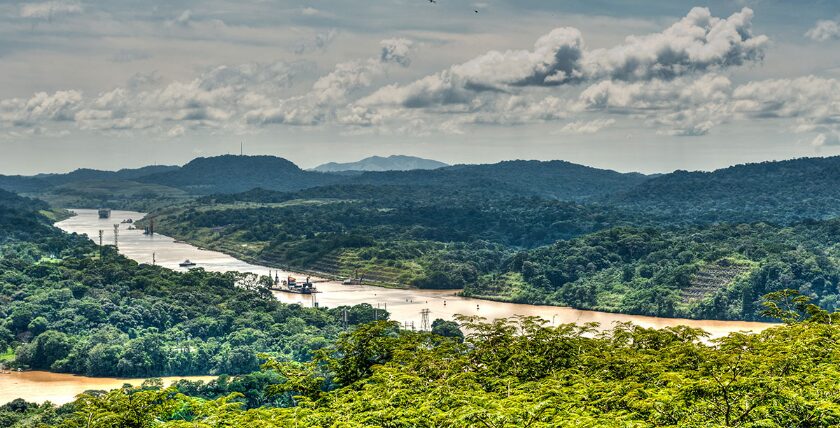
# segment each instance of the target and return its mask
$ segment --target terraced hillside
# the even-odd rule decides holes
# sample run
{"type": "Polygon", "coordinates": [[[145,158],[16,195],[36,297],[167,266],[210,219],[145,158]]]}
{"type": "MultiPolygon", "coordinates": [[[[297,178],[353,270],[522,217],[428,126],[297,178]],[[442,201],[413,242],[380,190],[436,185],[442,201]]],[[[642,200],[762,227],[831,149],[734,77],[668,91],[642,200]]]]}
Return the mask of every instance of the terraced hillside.
{"type": "Polygon", "coordinates": [[[734,262],[728,259],[721,259],[716,262],[707,264],[699,269],[692,277],[689,286],[681,290],[682,301],[689,304],[701,300],[718,292],[730,285],[741,275],[747,274],[754,269],[754,264],[743,262],[734,262]]]}

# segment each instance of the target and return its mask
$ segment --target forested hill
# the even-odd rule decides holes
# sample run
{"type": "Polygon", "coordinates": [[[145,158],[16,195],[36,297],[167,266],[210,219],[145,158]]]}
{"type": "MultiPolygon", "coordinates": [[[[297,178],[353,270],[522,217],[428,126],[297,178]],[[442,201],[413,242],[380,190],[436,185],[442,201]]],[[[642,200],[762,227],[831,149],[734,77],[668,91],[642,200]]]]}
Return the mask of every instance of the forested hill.
{"type": "Polygon", "coordinates": [[[176,170],[177,166],[152,165],[139,168],[129,169],[123,169],[116,171],[106,171],[93,169],[83,168],[64,174],[40,174],[33,177],[51,185],[60,185],[82,181],[105,180],[132,180],[153,174],[176,170]]]}
{"type": "Polygon", "coordinates": [[[195,159],[177,170],[142,177],[138,181],[162,185],[182,189],[194,194],[233,193],[245,191],[259,187],[273,190],[290,191],[334,183],[343,179],[339,176],[302,170],[295,164],[285,159],[272,156],[243,156],[225,155],[216,157],[195,159]]]}
{"type": "Polygon", "coordinates": [[[305,171],[286,159],[273,156],[226,156],[194,159],[182,167],[154,166],[113,172],[82,169],[66,174],[44,174],[36,176],[0,176],[0,188],[44,199],[54,205],[72,203],[78,207],[147,208],[135,205],[137,200],[160,201],[172,204],[197,195],[227,194],[244,192],[257,188],[286,192],[314,189],[311,194],[328,193],[337,198],[345,198],[341,191],[378,193],[377,188],[425,188],[427,194],[480,195],[484,197],[504,197],[535,196],[547,199],[601,204],[622,210],[671,219],[673,223],[695,223],[768,221],[789,224],[805,219],[828,219],[840,214],[840,157],[802,159],[741,165],[710,172],[676,172],[654,176],[600,169],[563,161],[533,161],[519,160],[477,165],[458,165],[429,170],[358,172],[352,174],[305,171]]]}
{"type": "Polygon", "coordinates": [[[709,172],[694,172],[678,171],[650,179],[627,191],[605,198],[604,203],[677,217],[691,222],[724,221],[753,221],[760,220],[787,223],[805,219],[828,219],[840,215],[840,157],[806,158],[774,162],[768,162],[740,165],[709,172]]]}
{"type": "Polygon", "coordinates": [[[47,204],[42,201],[22,197],[14,193],[0,189],[0,210],[34,211],[42,210],[47,208],[47,204]]]}
{"type": "Polygon", "coordinates": [[[370,172],[351,178],[349,182],[355,184],[423,185],[451,189],[478,187],[506,191],[523,195],[533,195],[562,200],[582,200],[628,190],[646,181],[649,177],[636,173],[623,173],[580,165],[564,161],[535,161],[515,160],[492,164],[472,165],[459,165],[433,170],[370,172]]]}

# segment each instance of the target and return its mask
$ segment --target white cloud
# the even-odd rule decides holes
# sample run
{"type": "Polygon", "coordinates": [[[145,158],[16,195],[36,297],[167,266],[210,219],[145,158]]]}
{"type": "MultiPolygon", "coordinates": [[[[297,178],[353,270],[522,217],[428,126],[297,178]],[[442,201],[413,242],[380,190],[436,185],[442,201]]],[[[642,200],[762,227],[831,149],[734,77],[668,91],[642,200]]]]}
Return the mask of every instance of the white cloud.
{"type": "Polygon", "coordinates": [[[43,19],[50,20],[58,16],[63,15],[77,14],[82,12],[82,6],[76,3],[57,1],[49,1],[38,3],[25,3],[20,6],[19,16],[24,18],[39,19],[43,19]]]}
{"type": "Polygon", "coordinates": [[[832,20],[820,20],[816,22],[815,26],[808,30],[805,34],[805,36],[813,40],[822,42],[834,39],[840,39],[840,23],[832,20]]]}
{"type": "MultiPolygon", "coordinates": [[[[579,29],[557,28],[538,38],[531,49],[491,51],[432,74],[418,76],[409,68],[416,43],[403,38],[384,39],[370,56],[338,63],[317,78],[314,64],[300,62],[251,63],[207,68],[194,78],[166,81],[157,72],[134,75],[125,85],[87,97],[74,90],[0,100],[0,126],[16,132],[49,132],[51,127],[104,131],[135,129],[175,138],[200,128],[227,129],[239,132],[273,124],[341,127],[340,132],[426,135],[432,133],[467,133],[473,126],[493,125],[514,126],[553,121],[564,121],[558,132],[569,134],[590,134],[603,131],[626,117],[666,135],[683,136],[706,135],[720,125],[743,120],[782,119],[790,131],[807,135],[818,146],[837,144],[840,133],[840,83],[834,79],[815,77],[760,80],[737,85],[726,75],[729,68],[762,60],[768,37],[751,33],[752,10],[745,9],[726,18],[713,17],[707,9],[697,8],[660,33],[629,37],[613,47],[589,50],[579,29]],[[382,84],[392,70],[402,70],[399,77],[414,76],[407,84],[382,84]],[[295,85],[300,80],[311,82],[311,86],[295,85]]],[[[194,21],[189,9],[170,22],[190,26],[189,33],[196,33],[206,21],[194,21]]],[[[336,37],[336,30],[318,33],[309,46],[321,49],[336,37]]],[[[142,51],[119,51],[112,59],[131,60],[144,57],[142,51]]]]}
{"type": "Polygon", "coordinates": [[[15,127],[31,128],[50,121],[54,122],[73,121],[76,113],[82,105],[83,97],[81,92],[72,90],[68,91],[58,91],[51,94],[40,92],[27,99],[14,98],[0,101],[0,123],[5,123],[15,127]]]}
{"type": "Polygon", "coordinates": [[[482,92],[511,92],[523,87],[554,86],[599,80],[644,81],[655,79],[670,79],[693,73],[726,68],[762,60],[768,39],[765,35],[753,36],[751,29],[752,10],[745,8],[725,19],[713,17],[707,8],[693,8],[687,16],[662,32],[640,37],[630,36],[623,44],[607,49],[586,50],[581,32],[574,28],[558,28],[536,40],[533,50],[491,51],[473,59],[403,86],[393,85],[383,88],[361,102],[368,105],[395,104],[408,108],[422,108],[438,105],[468,103],[482,92]]]}
{"type": "MultiPolygon", "coordinates": [[[[320,124],[337,115],[336,110],[347,106],[350,101],[349,97],[361,89],[371,86],[375,78],[381,76],[392,63],[407,66],[410,62],[409,54],[413,43],[406,39],[388,39],[381,42],[381,53],[379,58],[352,61],[336,64],[334,70],[315,81],[310,92],[304,95],[280,100],[248,111],[245,116],[248,123],[257,124],[281,124],[310,126],[320,124]]],[[[347,120],[354,122],[364,120],[351,114],[346,116],[347,120]]]]}

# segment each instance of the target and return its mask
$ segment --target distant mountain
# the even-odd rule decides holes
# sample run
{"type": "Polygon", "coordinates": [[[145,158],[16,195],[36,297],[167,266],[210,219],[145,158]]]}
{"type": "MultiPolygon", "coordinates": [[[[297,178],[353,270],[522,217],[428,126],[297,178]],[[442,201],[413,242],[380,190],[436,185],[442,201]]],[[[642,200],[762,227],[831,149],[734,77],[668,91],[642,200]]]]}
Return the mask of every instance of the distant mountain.
{"type": "Polygon", "coordinates": [[[678,171],[652,178],[633,188],[605,198],[605,203],[667,216],[680,217],[692,222],[725,221],[766,221],[786,223],[807,219],[827,219],[840,216],[840,157],[806,158],[790,160],[739,165],[710,172],[696,172],[678,171]]]}
{"type": "Polygon", "coordinates": [[[215,193],[236,193],[258,188],[282,191],[292,191],[335,183],[344,179],[340,176],[335,176],[318,172],[305,171],[286,159],[272,156],[245,156],[226,155],[217,157],[197,158],[178,169],[140,177],[136,181],[178,188],[193,194],[203,195],[215,193]]]}
{"type": "Polygon", "coordinates": [[[466,188],[483,189],[487,191],[539,196],[562,200],[582,200],[605,196],[614,193],[628,190],[647,180],[647,176],[637,173],[623,173],[580,165],[564,161],[532,161],[516,160],[492,164],[472,165],[459,165],[430,170],[397,171],[383,172],[367,172],[358,176],[347,178],[350,184],[435,186],[445,189],[462,189],[466,188]]]}
{"type": "Polygon", "coordinates": [[[374,156],[366,158],[356,162],[342,163],[331,162],[320,165],[312,169],[312,171],[325,172],[366,171],[396,171],[419,170],[429,170],[449,166],[439,161],[410,156],[396,155],[386,157],[374,156]]]}

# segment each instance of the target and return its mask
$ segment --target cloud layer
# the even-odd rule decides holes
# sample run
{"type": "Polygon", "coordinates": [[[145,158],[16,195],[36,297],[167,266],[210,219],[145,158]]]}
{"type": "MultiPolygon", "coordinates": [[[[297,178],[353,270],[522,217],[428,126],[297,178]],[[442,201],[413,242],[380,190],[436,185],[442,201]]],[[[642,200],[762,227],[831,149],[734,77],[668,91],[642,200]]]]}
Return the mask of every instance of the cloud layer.
{"type": "MultiPolygon", "coordinates": [[[[348,133],[368,132],[421,135],[436,133],[464,133],[470,126],[514,126],[533,123],[555,123],[558,134],[594,134],[620,125],[624,119],[647,125],[663,135],[695,136],[708,134],[720,125],[737,121],[781,120],[790,132],[808,134],[814,145],[840,144],[840,85],[836,79],[812,76],[733,83],[731,71],[745,65],[761,63],[767,53],[768,36],[752,32],[753,11],[747,7],[727,17],[715,17],[707,8],[696,8],[660,32],[629,37],[609,48],[589,49],[579,28],[558,27],[539,37],[528,49],[492,50],[430,74],[413,71],[415,56],[428,54],[427,45],[402,37],[384,39],[368,56],[334,63],[327,69],[306,61],[257,62],[206,68],[191,79],[168,80],[155,72],[138,73],[122,86],[91,95],[69,89],[0,100],[0,131],[35,130],[113,132],[140,131],[166,138],[177,138],[197,129],[257,132],[269,126],[336,127],[348,133]],[[401,83],[392,83],[396,73],[401,83]]],[[[20,16],[29,19],[52,19],[54,15],[80,13],[82,7],[72,2],[29,3],[19,9],[20,16]]],[[[167,24],[173,31],[186,31],[212,19],[187,9],[168,15],[167,24]]],[[[323,50],[336,39],[337,31],[328,28],[300,46],[298,54],[323,50]]],[[[822,41],[837,37],[837,22],[820,20],[807,36],[822,41]]],[[[141,61],[153,56],[145,50],[121,49],[109,58],[115,62],[141,61]]],[[[305,8],[298,13],[309,18],[321,18],[325,13],[305,8]]]]}

